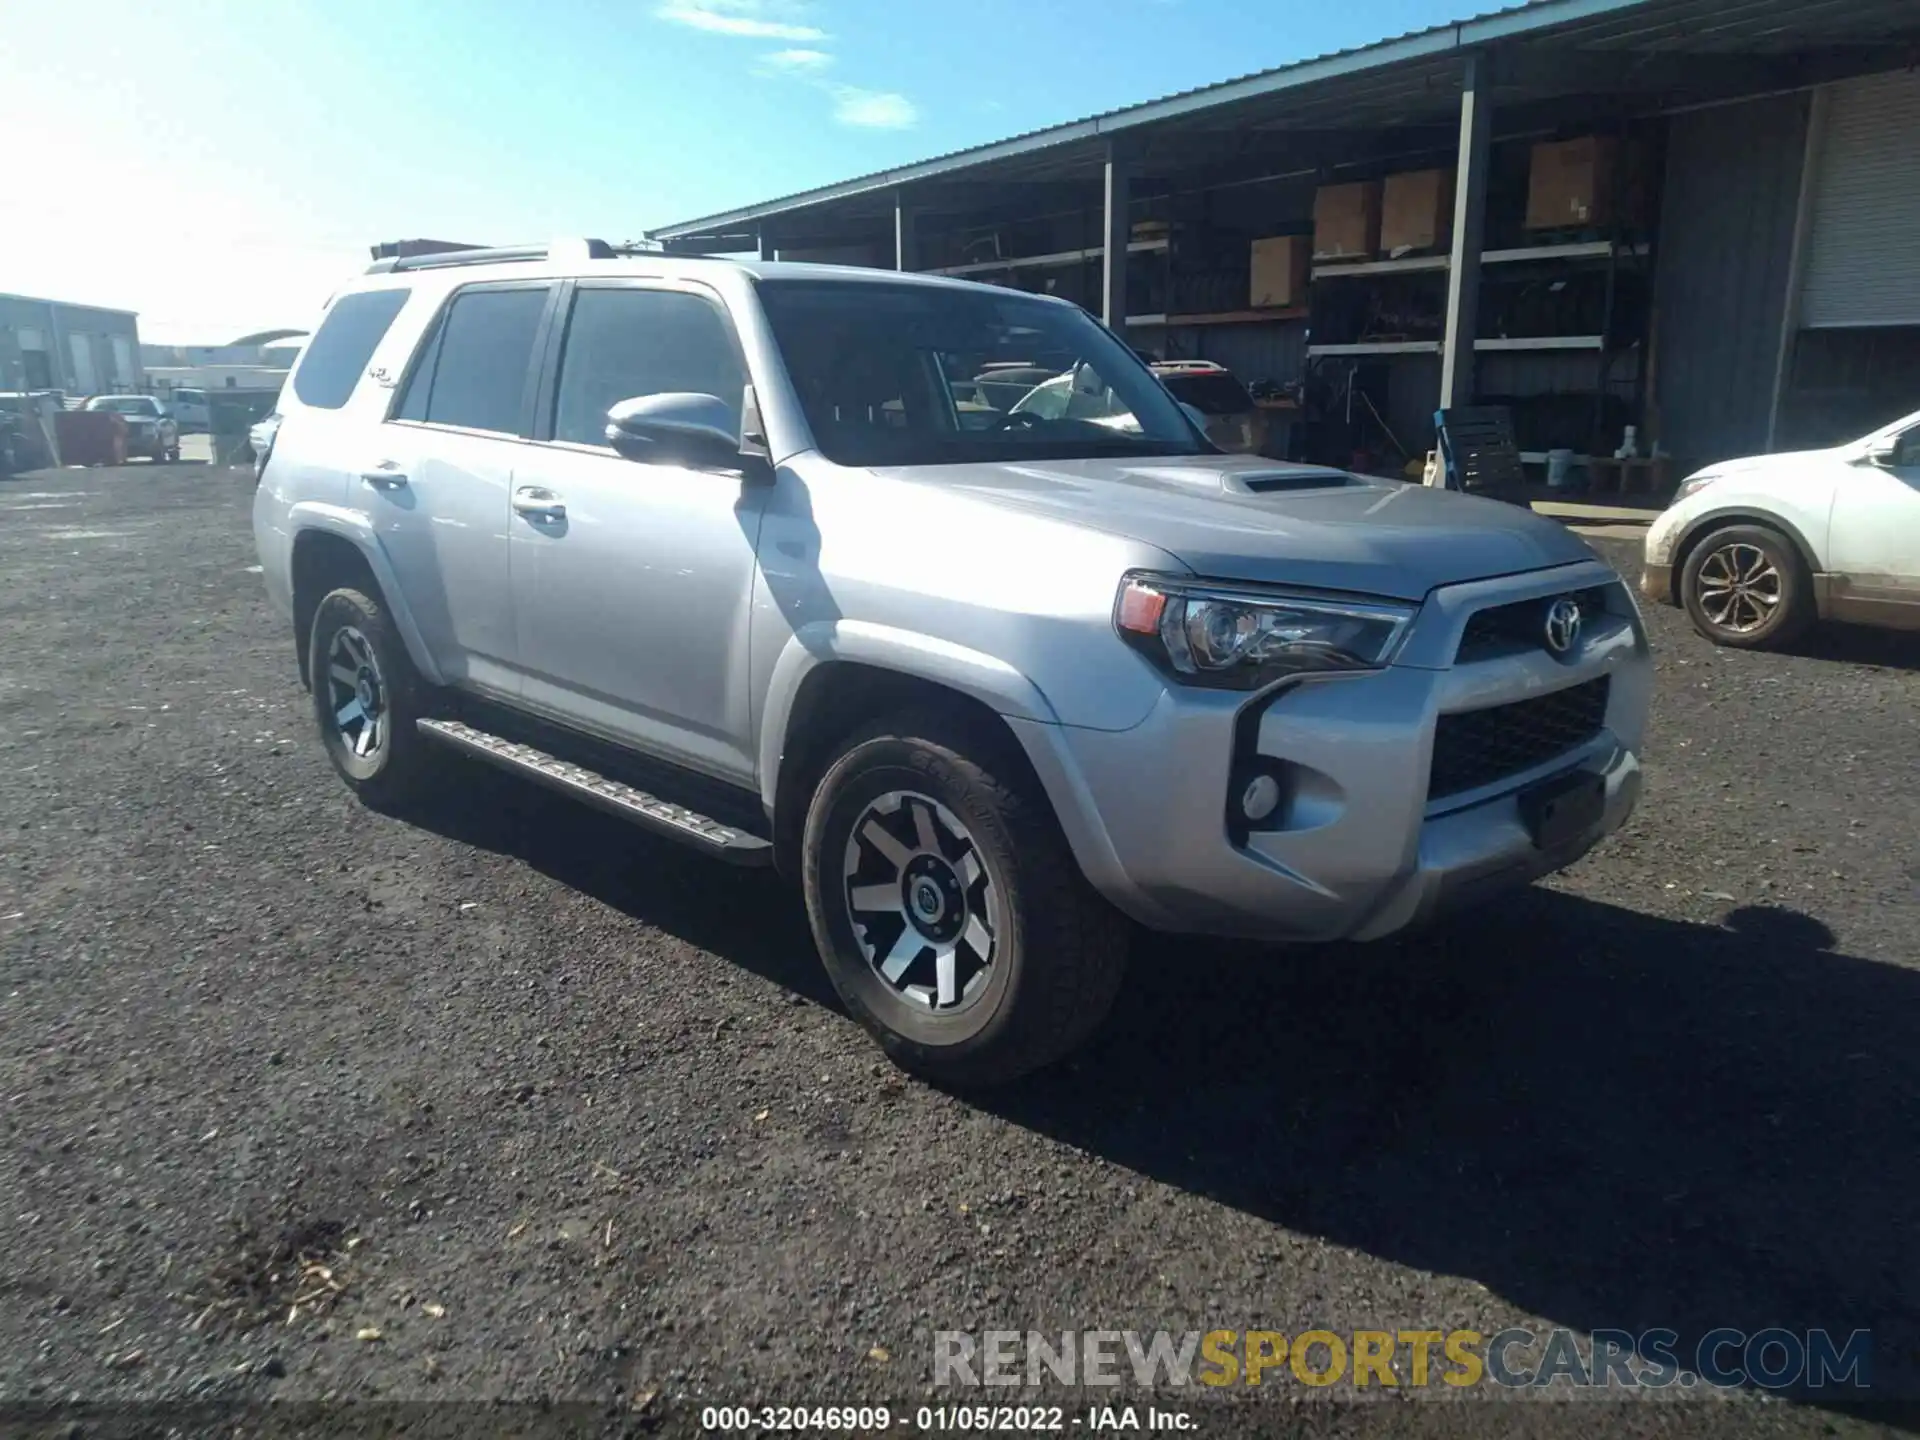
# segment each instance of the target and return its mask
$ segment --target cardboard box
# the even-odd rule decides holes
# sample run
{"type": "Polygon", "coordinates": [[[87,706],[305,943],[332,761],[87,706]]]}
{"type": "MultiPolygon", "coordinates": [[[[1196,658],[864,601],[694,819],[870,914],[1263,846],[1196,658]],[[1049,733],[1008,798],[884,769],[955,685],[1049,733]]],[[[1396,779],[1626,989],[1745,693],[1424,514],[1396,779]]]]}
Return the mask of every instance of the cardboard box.
{"type": "Polygon", "coordinates": [[[1612,223],[1619,150],[1617,142],[1608,136],[1589,136],[1567,141],[1535,143],[1531,153],[1526,228],[1535,230],[1604,227],[1612,223]]]}
{"type": "Polygon", "coordinates": [[[1378,180],[1319,187],[1315,196],[1313,259],[1371,259],[1377,250],[1380,230],[1381,185],[1378,180]]]}
{"type": "Polygon", "coordinates": [[[1293,307],[1304,304],[1309,270],[1309,239],[1304,234],[1255,239],[1251,245],[1250,269],[1251,273],[1250,304],[1252,308],[1293,307]]]}
{"type": "Polygon", "coordinates": [[[1409,252],[1428,251],[1446,247],[1450,241],[1454,196],[1455,170],[1435,169],[1389,175],[1383,183],[1379,251],[1389,257],[1409,252]]]}

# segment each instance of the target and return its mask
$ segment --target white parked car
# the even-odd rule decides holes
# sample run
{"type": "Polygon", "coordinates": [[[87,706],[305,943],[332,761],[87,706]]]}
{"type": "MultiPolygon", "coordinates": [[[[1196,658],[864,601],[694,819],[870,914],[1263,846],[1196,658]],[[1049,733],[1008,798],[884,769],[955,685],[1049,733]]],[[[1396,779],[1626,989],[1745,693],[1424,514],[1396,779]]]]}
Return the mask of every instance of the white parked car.
{"type": "Polygon", "coordinates": [[[1685,607],[1700,633],[1718,644],[1748,648],[1787,642],[1818,618],[1920,630],[1920,411],[1855,441],[1835,448],[1737,459],[1710,465],[1683,481],[1671,505],[1648,530],[1641,589],[1648,598],[1685,607]]]}

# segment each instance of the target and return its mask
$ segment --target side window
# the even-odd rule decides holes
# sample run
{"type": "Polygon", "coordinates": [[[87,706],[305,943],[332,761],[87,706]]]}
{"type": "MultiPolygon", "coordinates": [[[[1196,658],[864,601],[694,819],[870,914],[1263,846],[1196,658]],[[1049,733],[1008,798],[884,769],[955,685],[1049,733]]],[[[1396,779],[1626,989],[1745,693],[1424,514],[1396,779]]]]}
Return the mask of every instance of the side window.
{"type": "Polygon", "coordinates": [[[293,378],[294,394],[303,404],[317,408],[338,409],[345,405],[377,346],[408,297],[407,288],[357,291],[341,297],[330,307],[323,322],[307,346],[293,378]]]}
{"type": "Polygon", "coordinates": [[[575,294],[555,394],[554,440],[604,446],[607,410],[622,400],[657,393],[690,392],[714,395],[726,403],[737,425],[746,377],[722,314],[715,304],[697,296],[677,291],[582,286],[575,294]]]}
{"type": "Polygon", "coordinates": [[[429,349],[414,370],[396,417],[516,435],[521,431],[523,399],[539,322],[550,292],[547,286],[492,290],[474,289],[457,294],[427,343],[429,349]]]}

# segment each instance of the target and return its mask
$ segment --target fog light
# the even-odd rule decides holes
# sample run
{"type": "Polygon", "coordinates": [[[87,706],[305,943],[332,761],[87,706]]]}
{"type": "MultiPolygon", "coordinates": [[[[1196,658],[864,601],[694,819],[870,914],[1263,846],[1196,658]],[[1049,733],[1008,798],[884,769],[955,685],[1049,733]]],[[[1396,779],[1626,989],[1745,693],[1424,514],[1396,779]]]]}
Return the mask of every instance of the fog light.
{"type": "Polygon", "coordinates": [[[1280,784],[1273,776],[1266,774],[1255,775],[1242,792],[1240,804],[1244,818],[1251,823],[1258,823],[1266,819],[1274,812],[1281,798],[1280,784]]]}

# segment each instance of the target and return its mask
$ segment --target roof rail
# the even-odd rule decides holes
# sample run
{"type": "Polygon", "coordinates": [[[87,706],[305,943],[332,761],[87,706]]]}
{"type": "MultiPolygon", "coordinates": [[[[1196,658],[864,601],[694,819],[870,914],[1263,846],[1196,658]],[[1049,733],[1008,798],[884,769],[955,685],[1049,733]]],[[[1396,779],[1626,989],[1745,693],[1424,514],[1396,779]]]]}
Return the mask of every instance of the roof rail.
{"type": "Polygon", "coordinates": [[[591,260],[611,259],[626,255],[658,252],[635,245],[615,245],[601,239],[581,239],[526,246],[462,248],[409,255],[389,256],[377,259],[364,272],[371,274],[511,262],[530,262],[550,259],[591,260]]]}

